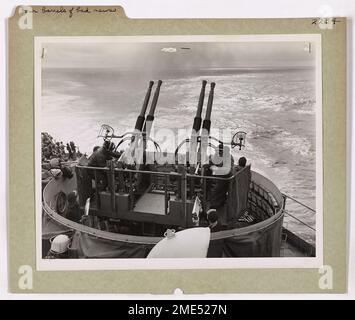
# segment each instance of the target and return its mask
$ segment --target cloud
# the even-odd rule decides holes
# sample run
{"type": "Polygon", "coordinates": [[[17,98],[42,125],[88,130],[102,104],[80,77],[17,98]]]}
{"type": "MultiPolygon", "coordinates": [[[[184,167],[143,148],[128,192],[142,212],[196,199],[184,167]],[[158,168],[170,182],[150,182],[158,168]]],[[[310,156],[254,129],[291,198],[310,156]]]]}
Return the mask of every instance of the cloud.
{"type": "Polygon", "coordinates": [[[161,51],[164,52],[169,53],[173,53],[177,52],[177,49],[172,47],[164,47],[166,48],[162,48],[161,51]]]}

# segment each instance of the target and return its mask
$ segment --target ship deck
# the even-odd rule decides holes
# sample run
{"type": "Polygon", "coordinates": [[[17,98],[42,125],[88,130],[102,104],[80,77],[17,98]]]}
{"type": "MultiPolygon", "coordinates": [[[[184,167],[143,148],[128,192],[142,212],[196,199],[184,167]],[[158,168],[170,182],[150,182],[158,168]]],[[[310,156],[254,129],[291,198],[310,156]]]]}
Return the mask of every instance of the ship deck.
{"type": "MultiPolygon", "coordinates": [[[[76,179],[70,180],[53,180],[47,184],[44,190],[44,209],[46,213],[51,218],[61,225],[86,235],[92,236],[99,242],[110,243],[115,246],[133,246],[136,251],[138,247],[147,248],[154,245],[160,240],[159,237],[153,236],[139,235],[139,230],[133,234],[120,231],[117,233],[110,228],[106,228],[104,223],[86,225],[75,223],[58,214],[53,206],[57,195],[59,191],[67,193],[76,188],[76,179]]],[[[264,221],[251,225],[239,225],[230,230],[224,230],[213,234],[213,242],[218,245],[218,240],[229,241],[228,249],[236,247],[240,244],[240,249],[244,251],[246,238],[255,248],[254,244],[256,237],[259,239],[260,234],[270,236],[274,235],[271,230],[267,233],[264,231],[261,234],[260,230],[268,230],[267,228],[276,228],[278,222],[282,227],[282,210],[276,216],[275,214],[264,221]]],[[[268,256],[295,257],[314,256],[311,245],[307,243],[296,235],[283,228],[282,233],[282,240],[279,244],[279,253],[268,253],[268,256]]],[[[149,214],[144,212],[149,210],[151,215],[157,218],[161,217],[162,205],[165,209],[164,193],[159,193],[149,192],[142,195],[135,204],[134,211],[130,210],[127,214],[127,219],[131,220],[132,214],[143,216],[149,214]]],[[[254,183],[253,192],[256,187],[256,182],[258,182],[258,188],[260,196],[255,199],[255,207],[261,209],[263,204],[262,202],[257,206],[262,199],[266,200],[270,198],[270,192],[262,192],[261,185],[272,191],[272,195],[277,195],[278,203],[282,204],[282,197],[272,182],[263,177],[255,172],[251,172],[254,183]]],[[[90,210],[94,211],[96,203],[92,203],[90,210]]],[[[220,215],[222,224],[226,218],[220,215]]],[[[264,238],[260,238],[261,244],[265,243],[264,238]]],[[[94,214],[94,221],[100,222],[94,214]]],[[[281,228],[276,235],[281,235],[281,228]]],[[[108,208],[112,204],[107,201],[108,208]]],[[[256,257],[259,253],[252,252],[256,257]]],[[[268,213],[264,209],[261,213],[268,213]]],[[[268,203],[271,203],[272,197],[268,203]]],[[[252,205],[250,209],[254,209],[252,205]]],[[[118,221],[114,219],[113,222],[118,221]]]]}
{"type": "Polygon", "coordinates": [[[298,248],[294,245],[288,241],[283,241],[281,245],[280,256],[283,257],[301,257],[305,256],[305,253],[303,252],[298,248]]]}
{"type": "Polygon", "coordinates": [[[139,199],[136,203],[134,209],[135,212],[148,212],[152,214],[163,215],[165,214],[165,198],[164,194],[154,193],[144,193],[139,199]]]}

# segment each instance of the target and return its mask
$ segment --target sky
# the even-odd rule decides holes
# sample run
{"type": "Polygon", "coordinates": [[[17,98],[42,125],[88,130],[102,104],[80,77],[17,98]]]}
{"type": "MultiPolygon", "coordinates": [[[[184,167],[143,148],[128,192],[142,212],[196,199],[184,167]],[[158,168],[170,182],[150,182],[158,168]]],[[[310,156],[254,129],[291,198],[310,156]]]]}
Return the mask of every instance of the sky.
{"type": "Polygon", "coordinates": [[[299,41],[291,42],[192,42],[144,43],[140,42],[132,43],[124,43],[120,42],[112,43],[43,43],[45,54],[41,64],[45,68],[115,68],[131,70],[175,70],[186,69],[195,70],[213,68],[263,68],[286,67],[310,67],[315,65],[315,50],[308,50],[309,43],[299,41]]]}

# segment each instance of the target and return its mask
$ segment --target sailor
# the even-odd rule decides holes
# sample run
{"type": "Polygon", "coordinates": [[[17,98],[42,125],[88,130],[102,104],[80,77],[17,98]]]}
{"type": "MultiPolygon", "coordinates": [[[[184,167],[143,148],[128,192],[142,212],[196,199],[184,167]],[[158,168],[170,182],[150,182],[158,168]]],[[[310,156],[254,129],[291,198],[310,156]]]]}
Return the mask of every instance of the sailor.
{"type": "MultiPolygon", "coordinates": [[[[211,159],[212,164],[210,167],[213,176],[220,178],[229,178],[232,174],[232,170],[234,166],[234,162],[233,158],[230,153],[230,147],[220,144],[218,148],[218,154],[217,151],[211,159]]],[[[218,209],[224,205],[227,198],[227,194],[229,185],[229,180],[216,179],[212,184],[211,189],[210,209],[218,209]]]]}
{"type": "MultiPolygon", "coordinates": [[[[110,155],[108,153],[108,148],[107,141],[105,141],[105,143],[91,155],[88,162],[88,166],[91,167],[106,167],[107,165],[107,161],[111,159],[110,155]]],[[[107,176],[104,172],[100,170],[96,170],[96,179],[98,191],[102,191],[105,190],[108,184],[107,176]]],[[[89,170],[89,174],[91,178],[91,179],[95,179],[95,174],[94,170],[89,170]]]]}
{"type": "Polygon", "coordinates": [[[59,145],[60,149],[60,153],[62,158],[66,157],[65,156],[65,148],[63,142],[60,142],[60,147],[59,145]]]}
{"type": "Polygon", "coordinates": [[[66,235],[61,234],[55,237],[50,240],[51,242],[51,247],[45,258],[46,259],[63,259],[68,258],[68,248],[71,241],[69,237],[66,235]]]}
{"type": "Polygon", "coordinates": [[[58,158],[52,158],[49,162],[49,164],[46,164],[42,165],[42,184],[47,184],[50,180],[52,178],[57,179],[62,178],[66,179],[67,178],[71,179],[73,176],[72,170],[68,167],[67,166],[63,166],[60,159],[58,158]]]}
{"type": "MultiPolygon", "coordinates": [[[[48,162],[50,163],[46,163],[42,164],[42,169],[41,173],[42,173],[41,177],[42,187],[46,186],[51,179],[53,178],[58,179],[62,174],[61,170],[60,169],[60,163],[59,159],[52,159],[48,162]]],[[[43,193],[42,196],[43,198],[43,193]]]]}
{"type": "Polygon", "coordinates": [[[48,147],[48,152],[49,156],[48,159],[56,158],[53,156],[53,151],[52,144],[49,144],[48,147]]]}
{"type": "Polygon", "coordinates": [[[73,153],[70,145],[69,144],[68,142],[66,145],[67,150],[69,154],[68,160],[73,159],[73,153]]]}
{"type": "Polygon", "coordinates": [[[101,146],[94,146],[93,151],[94,154],[100,147],[101,146]]]}
{"type": "Polygon", "coordinates": [[[74,142],[72,141],[69,142],[72,153],[72,156],[73,160],[76,160],[77,154],[76,150],[76,146],[74,142]]]}
{"type": "Polygon", "coordinates": [[[94,151],[92,155],[90,157],[88,164],[88,166],[93,167],[106,167],[107,165],[107,161],[112,159],[112,157],[110,154],[110,143],[109,141],[105,141],[103,145],[103,146],[98,148],[94,147],[94,151]]]}
{"type": "Polygon", "coordinates": [[[235,171],[239,171],[245,167],[247,162],[247,159],[244,157],[240,157],[238,161],[238,165],[235,166],[235,171]]]}
{"type": "Polygon", "coordinates": [[[54,158],[49,161],[50,166],[50,169],[48,170],[51,176],[57,179],[62,175],[61,167],[61,163],[59,158],[54,158]]]}
{"type": "Polygon", "coordinates": [[[50,151],[48,147],[44,147],[43,149],[43,153],[42,151],[45,160],[49,159],[51,155],[50,151]]]}
{"type": "Polygon", "coordinates": [[[209,224],[208,227],[210,228],[211,232],[217,232],[223,230],[218,220],[218,215],[216,209],[211,209],[207,211],[207,219],[209,224]]]}
{"type": "MultiPolygon", "coordinates": [[[[105,141],[102,147],[98,148],[90,157],[88,164],[89,167],[107,167],[107,161],[112,160],[114,156],[115,157],[118,157],[118,152],[117,154],[114,150],[115,147],[113,143],[108,141],[105,141]]],[[[98,186],[99,191],[102,191],[106,189],[108,184],[107,177],[107,176],[103,171],[99,170],[98,169],[96,174],[97,178],[98,186]]],[[[90,169],[90,175],[93,180],[94,178],[94,171],[90,169]]]]}
{"type": "Polygon", "coordinates": [[[81,219],[82,216],[79,204],[77,200],[77,194],[76,189],[68,194],[67,201],[68,199],[68,209],[66,214],[66,218],[74,222],[75,222],[79,223],[81,219]]]}

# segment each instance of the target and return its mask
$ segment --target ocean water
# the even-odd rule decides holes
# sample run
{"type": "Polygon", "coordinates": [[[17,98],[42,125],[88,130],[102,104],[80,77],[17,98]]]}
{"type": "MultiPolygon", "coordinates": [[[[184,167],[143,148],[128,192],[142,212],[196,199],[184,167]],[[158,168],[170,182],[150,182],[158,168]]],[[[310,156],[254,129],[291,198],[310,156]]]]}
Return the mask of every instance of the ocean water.
{"type": "MultiPolygon", "coordinates": [[[[243,150],[232,149],[236,160],[241,156],[245,156],[251,164],[253,170],[260,172],[274,182],[281,191],[292,196],[315,209],[316,180],[315,91],[314,69],[245,70],[239,69],[211,69],[198,72],[178,72],[150,75],[154,80],[162,79],[163,83],[155,116],[155,127],[160,128],[191,128],[197,105],[202,79],[216,82],[212,116],[212,128],[228,128],[234,131],[247,131],[246,146],[243,150]]],[[[57,141],[75,141],[81,152],[91,153],[93,146],[103,143],[97,137],[100,125],[104,123],[112,126],[117,134],[132,130],[146,93],[149,77],[143,74],[107,69],[59,69],[50,68],[42,70],[42,131],[50,133],[57,141]]],[[[315,239],[314,231],[293,219],[286,217],[285,225],[308,241],[314,243],[315,239]]],[[[315,229],[315,214],[289,201],[287,208],[294,215],[315,229]]],[[[209,90],[206,89],[205,107],[209,90]]]]}

